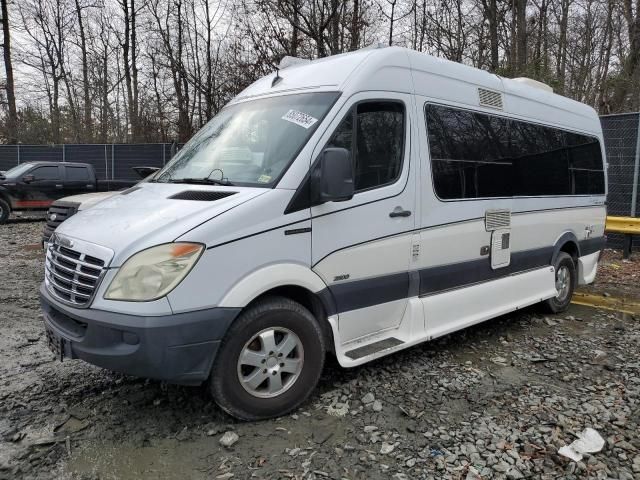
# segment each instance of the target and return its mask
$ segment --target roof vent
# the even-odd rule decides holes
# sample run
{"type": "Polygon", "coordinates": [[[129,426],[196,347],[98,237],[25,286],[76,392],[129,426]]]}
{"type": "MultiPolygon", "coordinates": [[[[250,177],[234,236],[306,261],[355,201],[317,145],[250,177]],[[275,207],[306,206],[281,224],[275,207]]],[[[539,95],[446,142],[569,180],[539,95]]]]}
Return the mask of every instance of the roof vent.
{"type": "Polygon", "coordinates": [[[512,79],[512,80],[519,83],[535,88],[543,90],[548,92],[553,93],[553,88],[545,83],[525,77],[520,77],[512,79]]]}
{"type": "Polygon", "coordinates": [[[311,60],[297,57],[289,56],[287,55],[282,58],[278,66],[278,69],[284,69],[293,66],[298,65],[302,65],[311,63],[311,60]]]}
{"type": "Polygon", "coordinates": [[[226,191],[216,191],[194,190],[190,190],[181,192],[167,198],[172,199],[183,200],[202,201],[216,201],[235,194],[238,192],[226,191]]]}
{"type": "Polygon", "coordinates": [[[502,94],[498,92],[493,91],[482,88],[478,88],[479,102],[481,106],[502,110],[503,108],[502,94]]]}

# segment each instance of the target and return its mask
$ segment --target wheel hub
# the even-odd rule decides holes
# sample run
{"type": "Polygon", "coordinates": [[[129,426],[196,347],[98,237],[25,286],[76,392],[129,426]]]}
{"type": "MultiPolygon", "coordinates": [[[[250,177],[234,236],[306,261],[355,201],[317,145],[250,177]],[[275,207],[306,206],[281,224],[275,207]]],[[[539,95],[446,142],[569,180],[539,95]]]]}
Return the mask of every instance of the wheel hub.
{"type": "Polygon", "coordinates": [[[569,293],[570,287],[570,274],[569,269],[565,266],[561,266],[558,270],[556,274],[556,288],[557,294],[556,298],[560,301],[564,301],[567,297],[569,293]]]}
{"type": "Polygon", "coordinates": [[[302,343],[297,335],[289,329],[278,327],[273,327],[261,331],[254,335],[245,345],[240,353],[237,364],[237,373],[240,384],[251,395],[262,398],[272,398],[282,394],[292,386],[300,376],[304,360],[304,353],[302,343]]]}

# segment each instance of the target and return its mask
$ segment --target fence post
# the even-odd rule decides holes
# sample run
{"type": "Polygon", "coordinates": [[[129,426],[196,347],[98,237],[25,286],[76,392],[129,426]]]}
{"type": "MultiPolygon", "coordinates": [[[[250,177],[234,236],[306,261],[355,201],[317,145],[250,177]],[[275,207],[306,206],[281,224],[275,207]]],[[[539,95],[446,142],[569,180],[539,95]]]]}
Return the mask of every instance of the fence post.
{"type": "Polygon", "coordinates": [[[635,153],[635,158],[633,180],[632,200],[631,209],[631,216],[634,217],[636,216],[636,210],[638,189],[640,164],[640,113],[638,113],[638,120],[637,137],[635,153]]]}
{"type": "Polygon", "coordinates": [[[107,148],[107,144],[104,144],[104,151],[105,169],[105,175],[104,179],[107,180],[108,178],[108,161],[107,148]]]}
{"type": "Polygon", "coordinates": [[[163,166],[166,165],[166,147],[165,143],[162,143],[161,146],[162,150],[163,166]]]}
{"type": "Polygon", "coordinates": [[[66,162],[66,153],[65,144],[62,144],[62,161],[63,163],[66,162]]]}
{"type": "Polygon", "coordinates": [[[17,147],[17,157],[18,165],[20,165],[20,144],[18,144],[17,147]]]}
{"type": "Polygon", "coordinates": [[[114,158],[114,143],[112,143],[111,146],[111,164],[112,174],[111,178],[113,181],[114,177],[114,169],[115,171],[114,163],[115,165],[114,158]]]}

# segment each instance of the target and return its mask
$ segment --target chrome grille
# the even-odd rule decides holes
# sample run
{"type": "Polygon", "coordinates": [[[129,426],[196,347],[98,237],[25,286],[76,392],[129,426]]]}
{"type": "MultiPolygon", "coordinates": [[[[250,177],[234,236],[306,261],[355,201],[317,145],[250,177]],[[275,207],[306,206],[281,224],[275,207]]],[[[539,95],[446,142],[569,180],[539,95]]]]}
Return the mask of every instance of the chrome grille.
{"type": "Polygon", "coordinates": [[[53,233],[59,225],[70,217],[77,213],[80,204],[75,202],[57,201],[52,204],[47,213],[46,220],[46,224],[43,231],[43,240],[46,244],[53,233]]]}
{"type": "Polygon", "coordinates": [[[55,234],[48,246],[45,266],[45,283],[49,292],[63,302],[80,307],[88,306],[93,297],[105,270],[105,262],[101,259],[61,245],[57,241],[55,234]]]}

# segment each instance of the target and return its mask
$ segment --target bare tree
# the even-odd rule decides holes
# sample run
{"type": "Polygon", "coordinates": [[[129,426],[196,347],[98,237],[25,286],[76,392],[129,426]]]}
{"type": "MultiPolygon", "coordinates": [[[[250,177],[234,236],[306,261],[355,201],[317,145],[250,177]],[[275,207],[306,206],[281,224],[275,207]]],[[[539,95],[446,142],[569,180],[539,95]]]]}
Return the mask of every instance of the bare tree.
{"type": "Polygon", "coordinates": [[[6,78],[5,83],[5,88],[6,92],[8,109],[7,128],[7,139],[8,143],[17,143],[17,112],[15,94],[13,67],[11,52],[11,35],[7,0],[1,0],[1,22],[3,33],[3,48],[5,71],[6,78]]]}

